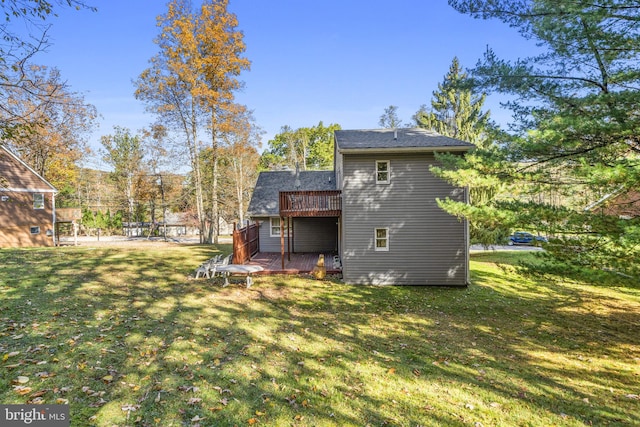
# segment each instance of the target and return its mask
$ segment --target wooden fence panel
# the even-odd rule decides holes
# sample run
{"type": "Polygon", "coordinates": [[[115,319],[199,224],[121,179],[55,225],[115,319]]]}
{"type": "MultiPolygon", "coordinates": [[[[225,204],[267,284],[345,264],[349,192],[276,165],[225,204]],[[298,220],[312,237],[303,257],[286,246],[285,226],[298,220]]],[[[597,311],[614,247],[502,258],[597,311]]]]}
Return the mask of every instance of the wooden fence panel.
{"type": "Polygon", "coordinates": [[[259,249],[259,223],[254,223],[237,230],[234,224],[233,239],[233,258],[232,262],[235,264],[244,264],[250,260],[252,256],[258,253],[259,249]]]}

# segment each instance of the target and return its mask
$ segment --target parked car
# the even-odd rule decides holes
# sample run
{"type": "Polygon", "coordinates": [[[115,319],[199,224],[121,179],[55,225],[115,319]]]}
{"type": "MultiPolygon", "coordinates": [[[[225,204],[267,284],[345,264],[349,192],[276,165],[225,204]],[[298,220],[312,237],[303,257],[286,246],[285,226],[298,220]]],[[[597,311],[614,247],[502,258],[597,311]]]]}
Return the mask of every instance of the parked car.
{"type": "Polygon", "coordinates": [[[547,238],[543,236],[537,236],[527,232],[518,231],[509,236],[508,244],[509,246],[516,245],[539,245],[544,242],[544,243],[548,242],[547,238]]]}

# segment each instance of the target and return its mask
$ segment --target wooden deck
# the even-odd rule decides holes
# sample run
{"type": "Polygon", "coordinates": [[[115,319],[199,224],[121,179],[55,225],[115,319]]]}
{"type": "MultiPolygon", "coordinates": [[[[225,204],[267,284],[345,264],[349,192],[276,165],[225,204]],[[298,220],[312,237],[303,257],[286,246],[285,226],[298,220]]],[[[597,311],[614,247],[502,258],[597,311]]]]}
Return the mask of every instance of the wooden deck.
{"type": "MultiPolygon", "coordinates": [[[[290,262],[287,258],[287,254],[285,254],[285,267],[283,271],[282,266],[281,254],[272,252],[258,252],[247,264],[260,266],[265,270],[256,274],[299,274],[310,273],[316,265],[320,254],[318,253],[292,253],[290,262]]],[[[328,274],[337,274],[341,273],[341,269],[333,269],[333,257],[336,253],[325,253],[325,266],[328,274]]]]}

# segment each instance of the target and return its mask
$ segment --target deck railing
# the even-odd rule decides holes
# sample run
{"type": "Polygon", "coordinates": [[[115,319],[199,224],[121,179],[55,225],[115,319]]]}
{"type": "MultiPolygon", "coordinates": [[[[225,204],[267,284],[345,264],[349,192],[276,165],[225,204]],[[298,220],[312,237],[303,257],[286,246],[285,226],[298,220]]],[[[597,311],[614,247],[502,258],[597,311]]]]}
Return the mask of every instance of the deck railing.
{"type": "Polygon", "coordinates": [[[279,193],[280,211],[280,216],[285,217],[336,217],[341,215],[341,191],[337,190],[327,190],[323,191],[288,191],[279,193]]]}

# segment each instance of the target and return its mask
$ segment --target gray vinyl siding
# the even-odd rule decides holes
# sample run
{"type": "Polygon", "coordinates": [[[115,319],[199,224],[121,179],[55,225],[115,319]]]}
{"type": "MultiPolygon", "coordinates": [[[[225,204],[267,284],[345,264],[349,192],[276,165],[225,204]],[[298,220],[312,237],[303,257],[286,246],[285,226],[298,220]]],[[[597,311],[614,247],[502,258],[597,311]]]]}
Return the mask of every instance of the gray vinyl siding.
{"type": "Polygon", "coordinates": [[[254,218],[254,220],[259,221],[260,225],[259,230],[259,247],[260,252],[276,252],[280,253],[281,249],[280,241],[280,237],[270,237],[270,217],[261,217],[259,218],[254,218]]]}
{"type": "Polygon", "coordinates": [[[342,253],[344,281],[351,284],[436,285],[461,286],[467,285],[467,243],[466,224],[449,215],[437,206],[436,199],[449,197],[456,200],[464,201],[466,196],[464,189],[456,188],[435,176],[429,170],[429,166],[435,161],[432,153],[415,154],[345,155],[343,159],[343,202],[342,253]],[[390,160],[390,184],[375,184],[375,160],[390,160]],[[374,228],[389,228],[389,251],[374,251],[374,228]]]}
{"type": "MultiPolygon", "coordinates": [[[[305,252],[331,252],[337,250],[337,223],[338,219],[333,217],[323,218],[314,218],[294,218],[293,222],[294,228],[294,234],[293,250],[298,253],[305,252]]],[[[281,242],[280,237],[270,237],[270,218],[259,218],[261,222],[259,233],[260,247],[260,252],[281,252],[281,242]]],[[[285,252],[287,242],[285,237],[285,252]]]]}

